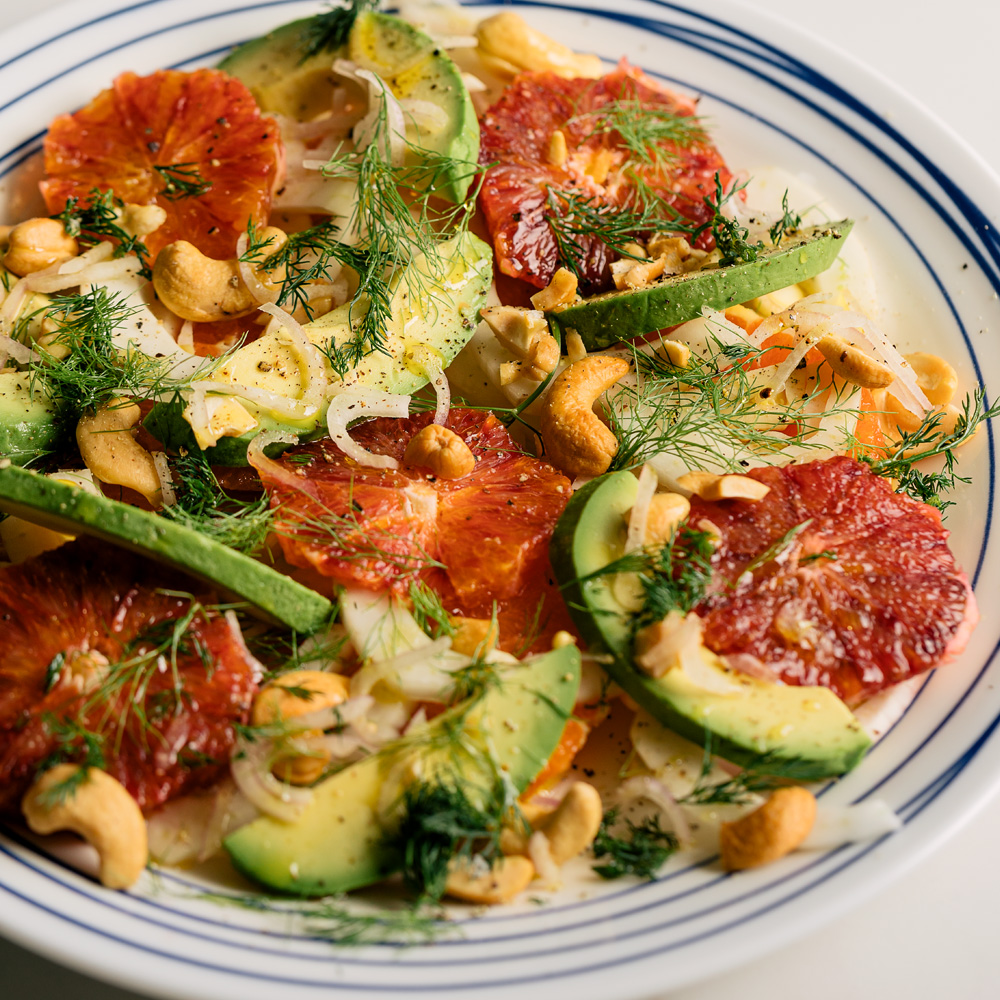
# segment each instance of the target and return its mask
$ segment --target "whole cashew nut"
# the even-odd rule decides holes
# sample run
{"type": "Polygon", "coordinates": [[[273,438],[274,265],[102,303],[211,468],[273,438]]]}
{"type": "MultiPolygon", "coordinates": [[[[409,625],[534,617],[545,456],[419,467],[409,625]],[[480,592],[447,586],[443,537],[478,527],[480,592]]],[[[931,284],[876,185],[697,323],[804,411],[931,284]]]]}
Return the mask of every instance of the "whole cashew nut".
{"type": "Polygon", "coordinates": [[[617,439],[594,412],[593,407],[598,398],[629,371],[629,363],[623,359],[601,355],[592,355],[570,365],[556,377],[542,405],[541,434],[547,457],[558,467],[571,476],[597,476],[606,472],[618,448],[617,439]]]}
{"type": "Polygon", "coordinates": [[[885,388],[893,382],[895,377],[891,370],[842,338],[828,334],[817,342],[816,347],[826,360],[835,374],[855,385],[869,389],[885,388]]]}
{"type": "Polygon", "coordinates": [[[561,865],[578,855],[592,844],[599,830],[603,814],[601,796],[595,787],[585,782],[575,782],[569,789],[556,809],[537,828],[548,840],[550,856],[556,865],[561,865]]]}
{"type": "Polygon", "coordinates": [[[817,804],[815,797],[805,788],[795,786],[779,789],[758,809],[734,822],[722,824],[720,832],[721,860],[724,868],[731,871],[751,868],[778,860],[799,846],[809,834],[815,821],[817,804]]]}
{"type": "Polygon", "coordinates": [[[44,836],[64,829],[77,833],[96,849],[100,858],[100,881],[110,889],[124,889],[134,884],[146,866],[148,855],[147,828],[138,804],[120,783],[106,772],[92,768],[87,769],[84,779],[76,784],[76,777],[82,768],[75,764],[60,764],[46,771],[37,778],[22,800],[22,811],[31,830],[44,836]],[[65,796],[60,796],[58,786],[72,780],[74,785],[65,796]]]}
{"type": "Polygon", "coordinates": [[[492,866],[482,872],[477,871],[475,865],[469,863],[454,866],[447,877],[445,892],[449,895],[470,902],[487,905],[507,903],[527,888],[535,874],[532,862],[524,856],[505,856],[495,860],[492,866]]]}
{"type": "Polygon", "coordinates": [[[78,256],[79,246],[77,240],[67,234],[62,223],[57,220],[48,218],[33,218],[13,227],[8,235],[8,248],[2,262],[5,268],[15,274],[23,277],[78,256]]]}
{"type": "MultiPolygon", "coordinates": [[[[155,261],[152,278],[155,291],[163,305],[177,316],[193,322],[212,322],[249,315],[258,308],[258,301],[244,283],[238,259],[218,260],[206,256],[191,243],[180,240],[163,247],[155,261]]],[[[259,234],[262,240],[271,240],[270,253],[281,246],[288,239],[280,229],[268,227],[259,234]]],[[[257,268],[258,280],[266,284],[274,275],[257,268]]]]}
{"type": "Polygon", "coordinates": [[[117,397],[91,415],[80,418],[76,430],[76,440],[85,465],[101,482],[127,487],[140,493],[154,508],[162,505],[162,487],[152,455],[136,442],[130,432],[140,419],[141,413],[139,405],[117,397]]]}

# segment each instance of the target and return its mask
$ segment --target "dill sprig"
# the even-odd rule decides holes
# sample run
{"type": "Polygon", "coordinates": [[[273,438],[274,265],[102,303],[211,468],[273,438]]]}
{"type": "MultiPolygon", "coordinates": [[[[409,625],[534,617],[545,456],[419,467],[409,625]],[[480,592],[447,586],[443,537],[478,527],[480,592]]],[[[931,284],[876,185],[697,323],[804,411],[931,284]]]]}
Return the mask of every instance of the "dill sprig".
{"type": "Polygon", "coordinates": [[[204,453],[192,451],[173,460],[173,471],[178,482],[176,504],[164,508],[163,515],[176,522],[192,528],[237,551],[256,556],[262,549],[275,518],[266,494],[247,501],[232,498],[222,489],[204,453]]]}
{"type": "Polygon", "coordinates": [[[550,188],[547,193],[548,209],[545,216],[555,237],[559,262],[580,276],[586,248],[579,237],[585,237],[603,244],[612,252],[627,259],[644,259],[629,250],[628,243],[655,233],[667,233],[685,237],[693,244],[704,232],[710,232],[715,241],[720,265],[756,261],[764,244],[749,241],[749,230],[722,210],[746,185],[734,185],[725,191],[720,175],[716,172],[712,192],[702,199],[710,214],[706,222],[694,223],[689,221],[653,189],[645,179],[635,173],[630,176],[633,188],[628,204],[611,205],[594,196],[585,196],[577,192],[550,188]]]}
{"type": "Polygon", "coordinates": [[[709,778],[713,770],[713,734],[706,728],[700,773],[693,789],[677,801],[687,805],[742,805],[750,802],[757,793],[771,791],[801,771],[801,760],[797,758],[781,758],[773,751],[762,754],[736,774],[720,782],[710,782],[709,778]]]}
{"type": "Polygon", "coordinates": [[[409,907],[397,910],[381,908],[378,914],[367,914],[350,907],[340,896],[314,900],[284,900],[257,894],[232,895],[227,893],[203,891],[192,893],[185,891],[183,897],[207,901],[217,905],[276,915],[286,920],[294,918],[311,937],[327,939],[338,946],[359,946],[373,944],[393,944],[408,945],[429,942],[460,933],[457,926],[426,907],[409,907]]]}
{"type": "Polygon", "coordinates": [[[79,770],[47,789],[43,796],[44,804],[51,807],[59,805],[71,798],[88,779],[91,767],[101,770],[106,768],[106,760],[103,734],[91,731],[77,719],[60,717],[49,711],[42,716],[42,723],[48,733],[55,739],[57,746],[36,768],[36,774],[39,775],[62,763],[70,761],[80,764],[79,770]]]}
{"type": "Polygon", "coordinates": [[[716,340],[702,356],[692,356],[687,366],[680,369],[658,355],[635,351],[635,362],[640,376],[639,387],[619,385],[609,392],[605,409],[610,427],[620,443],[610,468],[631,470],[659,453],[677,456],[690,468],[723,468],[734,473],[744,471],[747,455],[764,464],[792,445],[809,448],[809,437],[818,429],[819,419],[836,414],[860,414],[860,410],[850,404],[850,387],[838,391],[822,413],[809,413],[809,404],[827,390],[822,389],[786,404],[772,397],[763,400],[749,368],[765,351],[748,345],[724,345],[716,340]]]}
{"type": "Polygon", "coordinates": [[[134,252],[144,264],[140,273],[145,277],[151,277],[149,249],[139,238],[128,233],[120,225],[124,203],[115,197],[111,190],[102,191],[95,187],[89,194],[89,203],[84,207],[76,196],[68,198],[63,212],[52,217],[62,222],[67,235],[76,238],[83,248],[89,247],[106,240],[116,241],[115,257],[120,257],[134,252]]]}
{"type": "Polygon", "coordinates": [[[675,833],[661,829],[659,816],[655,815],[637,823],[627,817],[624,821],[625,830],[623,835],[617,835],[612,832],[618,822],[618,809],[613,809],[605,813],[593,845],[594,859],[608,858],[604,863],[593,866],[594,872],[603,878],[610,880],[630,875],[653,880],[663,865],[680,846],[675,833]]]}
{"type": "Polygon", "coordinates": [[[457,775],[453,777],[441,774],[429,782],[418,781],[408,785],[403,794],[403,814],[395,838],[401,850],[403,879],[420,900],[439,901],[443,895],[450,868],[453,864],[471,863],[474,855],[486,864],[497,854],[505,801],[502,788],[487,789],[484,804],[474,801],[457,775]]]}
{"type": "Polygon", "coordinates": [[[788,191],[786,188],[782,198],[782,216],[769,229],[770,242],[777,247],[783,239],[801,227],[802,221],[801,215],[790,210],[788,203],[788,191]]]}
{"type": "Polygon", "coordinates": [[[904,433],[895,441],[893,450],[883,458],[864,456],[862,460],[868,462],[876,474],[897,480],[897,491],[942,509],[951,505],[951,501],[941,500],[940,493],[954,488],[958,482],[969,482],[967,478],[958,475],[956,450],[971,439],[976,433],[981,424],[1000,415],[1000,400],[986,407],[984,388],[979,387],[973,393],[965,395],[953,428],[949,430],[943,425],[944,413],[940,410],[930,410],[923,418],[916,430],[904,433]],[[945,464],[941,471],[929,473],[913,468],[917,463],[937,457],[943,458],[945,464]]]}
{"type": "Polygon", "coordinates": [[[68,407],[77,416],[91,412],[118,396],[153,398],[166,393],[179,391],[190,384],[191,378],[178,379],[172,376],[173,365],[170,360],[151,358],[131,343],[123,350],[115,345],[114,336],[119,327],[137,310],[128,303],[128,294],[109,292],[105,286],[95,286],[90,291],[58,298],[46,308],[46,315],[55,326],[52,344],[69,348],[69,354],[60,361],[47,352],[31,363],[32,376],[39,378],[57,403],[68,407]]]}
{"type": "Polygon", "coordinates": [[[161,178],[166,186],[157,193],[171,201],[176,201],[194,197],[199,197],[209,191],[213,186],[212,182],[206,180],[199,171],[197,162],[193,161],[166,165],[154,165],[154,170],[161,178]]]}
{"type": "Polygon", "coordinates": [[[308,19],[303,27],[300,43],[302,54],[299,61],[300,65],[315,55],[324,52],[332,52],[346,44],[352,27],[359,14],[366,11],[379,9],[381,0],[350,0],[345,6],[335,7],[331,5],[329,9],[308,19]]]}
{"type": "Polygon", "coordinates": [[[787,531],[778,539],[748,563],[741,576],[745,576],[752,573],[769,563],[778,559],[789,550],[798,536],[812,524],[813,519],[809,518],[795,525],[787,531]]]}
{"type": "Polygon", "coordinates": [[[665,170],[678,159],[678,150],[688,148],[707,139],[707,134],[702,119],[692,115],[682,115],[663,107],[646,105],[637,100],[626,99],[612,102],[597,109],[574,116],[569,123],[581,123],[591,126],[586,138],[599,134],[612,134],[629,152],[631,161],[660,170],[665,170]]]}
{"type": "Polygon", "coordinates": [[[711,561],[715,543],[711,534],[682,524],[662,546],[644,548],[621,556],[576,582],[627,573],[637,574],[643,593],[643,605],[630,620],[633,633],[647,625],[663,620],[673,610],[685,615],[705,600],[712,577],[711,561]]]}
{"type": "Polygon", "coordinates": [[[410,581],[408,593],[412,605],[411,612],[421,629],[433,639],[443,636],[452,637],[458,633],[438,595],[425,581],[410,581]]]}
{"type": "Polygon", "coordinates": [[[380,103],[364,137],[364,149],[338,147],[322,170],[325,176],[349,180],[358,192],[350,217],[343,222],[343,232],[349,234],[339,260],[359,274],[359,287],[351,300],[350,321],[356,336],[344,345],[330,344],[326,350],[333,369],[342,375],[368,353],[384,344],[385,326],[391,314],[386,274],[406,278],[410,297],[422,299],[430,309],[434,301],[434,286],[443,275],[445,263],[440,251],[441,245],[467,230],[484,170],[476,162],[457,159],[420,147],[403,136],[393,136],[387,109],[387,93],[369,99],[380,103]],[[443,202],[434,192],[455,181],[456,172],[464,169],[470,181],[465,201],[455,204],[443,202]],[[397,166],[392,163],[392,147],[397,140],[405,145],[404,164],[397,166]],[[402,270],[421,255],[425,259],[422,268],[402,270]]]}

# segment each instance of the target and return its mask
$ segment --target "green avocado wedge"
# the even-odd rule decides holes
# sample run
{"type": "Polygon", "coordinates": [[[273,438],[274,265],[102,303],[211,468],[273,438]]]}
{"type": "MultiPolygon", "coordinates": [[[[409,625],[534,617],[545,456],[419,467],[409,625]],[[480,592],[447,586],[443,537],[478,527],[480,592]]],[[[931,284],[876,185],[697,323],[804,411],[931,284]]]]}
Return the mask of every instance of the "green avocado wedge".
{"type": "Polygon", "coordinates": [[[799,687],[763,681],[733,673],[725,675],[743,688],[740,693],[718,694],[694,686],[683,672],[674,668],[660,678],[649,677],[635,666],[631,654],[630,616],[613,595],[610,576],[591,576],[623,554],[626,515],[636,499],[637,478],[629,472],[614,472],[594,480],[574,494],[557,525],[551,544],[551,559],[573,619],[591,650],[611,654],[605,668],[613,680],[662,724],[700,745],[708,732],[713,736],[713,753],[740,765],[809,782],[845,774],[861,760],[870,741],[853,714],[833,692],[823,687],[799,687]]]}
{"type": "Polygon", "coordinates": [[[377,72],[398,100],[426,102],[443,112],[440,122],[418,121],[411,114],[406,129],[410,147],[405,165],[418,167],[429,160],[439,160],[440,165],[429,168],[425,182],[440,196],[458,204],[465,199],[474,176],[479,150],[479,123],[468,91],[456,64],[429,36],[393,15],[364,11],[357,16],[344,46],[308,54],[310,39],[317,35],[327,13],[289,23],[235,49],[218,66],[247,85],[263,111],[277,113],[302,121],[311,121],[330,110],[333,88],[345,81],[331,70],[336,58],[350,59],[358,68],[377,72]]]}
{"type": "Polygon", "coordinates": [[[329,600],[286,576],[191,529],[144,510],[20,468],[0,458],[0,510],[62,533],[91,535],[133,551],[215,585],[236,600],[248,603],[259,615],[308,635],[330,619],[334,607],[329,600]]]}
{"type": "Polygon", "coordinates": [[[693,272],[665,277],[644,288],[603,293],[546,315],[551,327],[566,332],[576,330],[589,350],[604,349],[618,342],[677,325],[700,316],[704,307],[721,310],[802,281],[821,273],[831,266],[853,226],[853,220],[845,220],[797,230],[779,244],[760,251],[758,259],[751,262],[709,267],[693,272]]]}
{"type": "Polygon", "coordinates": [[[0,372],[0,456],[6,457],[19,466],[55,450],[72,438],[72,429],[62,417],[56,404],[45,390],[41,380],[34,380],[30,374],[13,371],[0,372]]]}
{"type": "Polygon", "coordinates": [[[544,766],[556,747],[575,703],[579,687],[581,663],[579,651],[570,645],[501,671],[498,679],[475,704],[461,703],[441,714],[417,732],[320,782],[313,788],[314,796],[299,819],[290,823],[263,816],[227,837],[225,847],[238,870],[272,890],[307,897],[343,892],[375,883],[400,868],[402,860],[392,842],[392,831],[382,824],[379,807],[393,807],[392,775],[405,771],[426,775],[445,770],[473,798],[486,777],[477,758],[455,751],[460,742],[489,753],[517,791],[523,791],[544,766]]]}

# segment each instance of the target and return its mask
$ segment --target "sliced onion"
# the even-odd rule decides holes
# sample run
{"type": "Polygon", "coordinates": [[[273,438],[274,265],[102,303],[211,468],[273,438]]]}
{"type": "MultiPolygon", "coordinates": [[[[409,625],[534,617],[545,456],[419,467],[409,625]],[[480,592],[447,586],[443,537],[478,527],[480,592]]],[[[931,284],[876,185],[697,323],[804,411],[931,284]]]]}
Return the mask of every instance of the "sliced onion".
{"type": "Polygon", "coordinates": [[[782,362],[776,367],[773,374],[767,379],[765,384],[775,393],[780,392],[784,387],[789,377],[815,344],[821,338],[822,333],[803,335],[803,336],[782,362]]]}
{"type": "Polygon", "coordinates": [[[301,404],[318,409],[326,393],[328,382],[323,355],[309,337],[302,326],[291,314],[271,302],[260,305],[260,311],[272,316],[277,320],[304,362],[306,369],[306,387],[300,400],[301,404]]]}
{"type": "Polygon", "coordinates": [[[163,507],[170,507],[175,505],[177,500],[167,456],[164,452],[153,452],[152,456],[155,469],[160,484],[163,507]]]}
{"type": "Polygon", "coordinates": [[[20,364],[26,364],[33,362],[40,361],[41,357],[38,353],[20,342],[4,335],[0,335],[0,350],[2,350],[20,364]]]}
{"type": "Polygon", "coordinates": [[[203,449],[213,446],[217,443],[219,437],[212,432],[206,401],[206,390],[203,384],[197,382],[187,396],[186,403],[182,412],[182,417],[191,427],[199,446],[203,449]]]}
{"type": "Polygon", "coordinates": [[[846,844],[877,839],[897,831],[903,827],[902,819],[882,800],[877,799],[846,806],[819,805],[813,827],[801,845],[801,849],[812,850],[830,850],[846,844]]]}
{"type": "Polygon", "coordinates": [[[232,636],[245,660],[251,667],[254,679],[259,682],[266,672],[265,667],[250,651],[247,645],[237,616],[234,610],[227,610],[224,616],[232,636]]]}
{"type": "Polygon", "coordinates": [[[451,387],[442,367],[440,358],[434,353],[428,349],[420,352],[424,356],[414,360],[414,365],[428,380],[434,389],[436,398],[436,406],[432,423],[439,425],[445,425],[450,411],[451,401],[451,387]]]}
{"type": "Polygon", "coordinates": [[[109,281],[118,280],[130,275],[137,274],[144,266],[137,256],[129,256],[91,264],[80,270],[68,274],[44,275],[39,271],[25,279],[31,291],[43,293],[52,293],[83,285],[102,285],[109,281]]]}
{"type": "Polygon", "coordinates": [[[344,732],[312,737],[305,741],[309,750],[324,750],[336,761],[341,762],[354,757],[364,748],[361,740],[354,732],[344,732]]]}
{"type": "Polygon", "coordinates": [[[479,77],[471,73],[463,72],[461,76],[467,90],[470,94],[475,93],[482,93],[488,90],[487,84],[479,77]]]}
{"type": "Polygon", "coordinates": [[[29,288],[26,280],[22,278],[15,283],[7,294],[0,309],[0,329],[11,327],[29,292],[29,288]]]}
{"type": "Polygon", "coordinates": [[[447,637],[442,637],[421,647],[404,652],[395,657],[366,665],[352,679],[352,693],[368,693],[380,682],[410,701],[444,702],[452,685],[451,672],[468,664],[470,659],[450,652],[451,639],[447,637]]]}
{"type": "Polygon", "coordinates": [[[450,120],[448,114],[438,105],[428,101],[414,99],[400,100],[400,105],[405,116],[411,120],[418,134],[425,131],[433,135],[438,134],[448,127],[450,120]]]}
{"type": "Polygon", "coordinates": [[[263,813],[281,821],[291,823],[299,819],[314,797],[311,789],[294,787],[281,782],[270,773],[270,759],[273,748],[272,742],[265,740],[251,741],[241,738],[237,742],[230,766],[233,779],[242,793],[263,813]]]}
{"type": "Polygon", "coordinates": [[[375,699],[366,695],[352,697],[338,705],[317,710],[297,716],[287,721],[286,725],[291,731],[324,730],[347,725],[364,717],[374,704],[375,699]]]}
{"type": "Polygon", "coordinates": [[[91,265],[112,259],[114,252],[114,244],[109,241],[103,241],[75,257],[64,262],[53,266],[54,273],[65,275],[76,273],[84,270],[91,265]]]}
{"type": "Polygon", "coordinates": [[[356,420],[367,417],[390,417],[403,418],[409,415],[410,396],[386,393],[359,388],[348,388],[331,399],[327,415],[327,424],[330,437],[343,453],[360,465],[373,468],[399,469],[399,462],[391,456],[375,454],[355,442],[348,433],[348,424],[356,420]]]}
{"type": "Polygon", "coordinates": [[[60,470],[48,474],[48,478],[69,484],[95,496],[103,496],[102,492],[94,481],[93,474],[87,469],[82,470],[60,470]]]}
{"type": "Polygon", "coordinates": [[[193,323],[186,319],[181,326],[177,336],[177,344],[181,349],[190,354],[195,355],[195,350],[193,336],[193,323]]]}
{"type": "Polygon", "coordinates": [[[624,550],[626,554],[634,552],[642,548],[646,540],[646,533],[649,511],[652,499],[656,492],[658,484],[658,478],[651,466],[644,464],[639,475],[636,497],[630,513],[624,550]]]}
{"type": "Polygon", "coordinates": [[[298,437],[293,433],[277,431],[265,431],[253,437],[247,448],[247,457],[249,464],[261,474],[266,473],[268,477],[276,481],[287,488],[300,492],[304,489],[304,480],[294,472],[265,454],[265,448],[274,443],[298,444],[298,437]]]}
{"type": "Polygon", "coordinates": [[[372,71],[358,68],[353,62],[339,59],[333,63],[333,72],[354,80],[366,88],[368,93],[368,111],[352,129],[352,138],[355,144],[355,153],[363,152],[373,141],[380,140],[383,144],[381,154],[395,167],[402,166],[405,156],[405,118],[399,103],[386,83],[372,71]],[[386,135],[379,135],[384,111],[386,135]]]}
{"type": "Polygon", "coordinates": [[[664,782],[650,776],[638,776],[626,780],[618,789],[617,797],[623,804],[633,800],[645,799],[657,807],[680,842],[688,843],[691,839],[691,829],[684,811],[664,782]]]}
{"type": "Polygon", "coordinates": [[[259,279],[256,269],[251,263],[242,259],[246,252],[249,240],[249,235],[245,232],[239,236],[236,248],[237,262],[241,280],[254,299],[256,303],[276,303],[281,291],[275,287],[267,285],[259,279]]]}
{"type": "Polygon", "coordinates": [[[248,400],[270,411],[277,416],[297,420],[308,419],[316,415],[318,409],[317,405],[308,404],[299,399],[292,399],[271,391],[235,383],[218,382],[205,379],[197,383],[203,390],[224,395],[235,396],[248,400]]]}

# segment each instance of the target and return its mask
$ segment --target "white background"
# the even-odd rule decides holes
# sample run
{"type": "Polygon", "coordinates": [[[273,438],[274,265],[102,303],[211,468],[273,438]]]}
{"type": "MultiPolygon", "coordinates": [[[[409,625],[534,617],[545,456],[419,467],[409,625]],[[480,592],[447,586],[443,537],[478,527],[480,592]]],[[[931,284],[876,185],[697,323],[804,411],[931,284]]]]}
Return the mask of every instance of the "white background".
{"type": "MultiPolygon", "coordinates": [[[[866,905],[807,939],[780,946],[747,968],[670,995],[670,1000],[853,1000],[906,998],[910,1000],[988,1000],[1000,996],[1000,925],[996,901],[1000,896],[1000,866],[997,862],[1000,800],[995,800],[938,853],[866,905]]],[[[752,8],[790,20],[875,68],[938,115],[995,170],[1000,171],[1000,89],[997,82],[997,41],[1000,37],[1000,5],[986,0],[910,0],[904,5],[894,0],[841,0],[821,4],[804,0],[754,0],[752,8]]],[[[135,1000],[137,995],[88,980],[0,940],[0,999],[37,1000],[71,996],[75,1000],[135,1000]]],[[[56,5],[56,0],[0,0],[0,23],[7,25],[56,5]]],[[[990,613],[990,600],[981,598],[985,613],[990,613]]],[[[808,47],[795,54],[808,61],[808,47]]]]}

